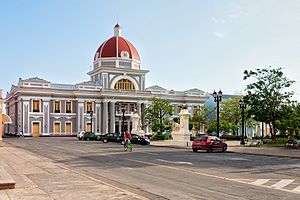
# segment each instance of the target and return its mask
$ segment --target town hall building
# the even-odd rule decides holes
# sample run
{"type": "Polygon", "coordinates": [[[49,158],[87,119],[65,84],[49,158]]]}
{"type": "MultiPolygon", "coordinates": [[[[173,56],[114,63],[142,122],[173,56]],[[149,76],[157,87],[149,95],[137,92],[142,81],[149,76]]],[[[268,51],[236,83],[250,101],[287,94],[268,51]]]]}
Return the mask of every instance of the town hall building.
{"type": "Polygon", "coordinates": [[[120,108],[125,108],[124,131],[129,131],[133,128],[130,118],[136,110],[140,116],[142,111],[151,104],[151,98],[156,97],[169,100],[175,111],[175,115],[180,112],[179,107],[184,104],[188,106],[189,111],[192,113],[195,108],[203,105],[210,95],[198,89],[193,89],[182,91],[168,90],[156,85],[146,88],[145,77],[149,71],[142,68],[140,57],[138,51],[131,42],[122,37],[120,24],[116,24],[114,28],[114,36],[103,42],[96,51],[94,57],[92,70],[88,72],[91,80],[74,84],[64,84],[54,83],[37,77],[25,79],[20,78],[17,85],[12,85],[10,92],[7,93],[5,100],[6,110],[6,114],[10,116],[12,120],[12,124],[7,124],[4,131],[6,133],[22,133],[26,136],[73,135],[81,131],[92,131],[98,133],[121,132],[123,123],[123,113],[120,108]]]}

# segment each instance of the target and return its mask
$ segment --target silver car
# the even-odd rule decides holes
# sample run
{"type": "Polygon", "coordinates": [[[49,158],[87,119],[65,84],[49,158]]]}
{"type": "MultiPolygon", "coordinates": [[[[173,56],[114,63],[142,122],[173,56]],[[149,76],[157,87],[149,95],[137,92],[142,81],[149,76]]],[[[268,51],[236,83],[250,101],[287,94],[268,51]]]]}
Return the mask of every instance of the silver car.
{"type": "Polygon", "coordinates": [[[77,138],[80,140],[84,139],[83,138],[83,134],[84,136],[85,131],[81,131],[77,133],[77,138]]]}

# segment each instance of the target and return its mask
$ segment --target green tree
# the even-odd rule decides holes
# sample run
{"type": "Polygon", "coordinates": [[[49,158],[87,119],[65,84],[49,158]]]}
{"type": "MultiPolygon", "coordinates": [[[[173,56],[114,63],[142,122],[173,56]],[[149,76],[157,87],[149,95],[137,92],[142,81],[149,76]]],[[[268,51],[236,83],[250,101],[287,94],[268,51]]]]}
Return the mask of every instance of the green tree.
{"type": "Polygon", "coordinates": [[[190,117],[190,124],[192,124],[194,130],[198,133],[200,130],[200,129],[202,126],[207,127],[210,121],[208,116],[214,111],[212,110],[210,110],[204,105],[197,108],[196,108],[192,117],[190,117]]]}
{"type": "Polygon", "coordinates": [[[258,121],[265,122],[271,127],[271,131],[272,137],[275,137],[276,133],[275,121],[280,119],[281,116],[277,114],[280,106],[285,104],[290,103],[290,98],[294,94],[292,92],[285,90],[295,82],[283,76],[282,68],[274,69],[270,67],[265,69],[245,70],[244,73],[244,81],[254,77],[255,81],[247,85],[246,88],[247,95],[245,97],[250,108],[248,112],[249,116],[254,116],[254,119],[258,121]]]}
{"type": "Polygon", "coordinates": [[[170,117],[173,113],[173,108],[170,104],[170,101],[158,98],[159,97],[153,97],[152,99],[152,103],[145,111],[145,120],[146,120],[148,124],[154,132],[159,131],[161,134],[165,129],[169,129],[170,123],[170,117]]]}
{"type": "Polygon", "coordinates": [[[230,99],[223,100],[223,101],[220,107],[220,121],[222,125],[223,123],[223,131],[229,132],[233,132],[234,136],[236,134],[238,127],[241,122],[241,110],[239,102],[242,97],[243,96],[237,95],[230,99]]]}
{"type": "Polygon", "coordinates": [[[280,109],[278,113],[280,115],[280,120],[276,120],[275,122],[276,126],[280,131],[281,134],[285,134],[294,135],[300,131],[300,104],[296,103],[294,103],[287,105],[283,105],[280,109]]]}

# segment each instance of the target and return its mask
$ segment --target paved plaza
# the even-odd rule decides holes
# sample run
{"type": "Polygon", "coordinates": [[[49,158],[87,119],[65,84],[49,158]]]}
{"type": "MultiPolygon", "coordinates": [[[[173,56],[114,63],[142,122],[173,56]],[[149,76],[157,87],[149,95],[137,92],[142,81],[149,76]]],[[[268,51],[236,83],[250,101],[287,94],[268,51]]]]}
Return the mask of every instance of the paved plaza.
{"type": "Polygon", "coordinates": [[[189,147],[183,148],[164,146],[155,142],[150,146],[135,145],[132,153],[124,152],[121,145],[117,143],[105,143],[94,141],[80,141],[72,137],[51,138],[47,137],[37,138],[4,138],[4,145],[0,150],[1,166],[16,183],[15,189],[0,190],[0,199],[61,199],[65,200],[72,199],[199,199],[199,194],[204,199],[224,199],[224,197],[232,199],[282,199],[296,199],[300,193],[300,162],[299,157],[290,155],[298,155],[298,151],[260,147],[261,148],[241,147],[232,142],[229,148],[229,153],[216,153],[208,154],[204,152],[193,153],[189,147]],[[272,153],[271,156],[262,155],[264,151],[266,155],[272,153]]]}

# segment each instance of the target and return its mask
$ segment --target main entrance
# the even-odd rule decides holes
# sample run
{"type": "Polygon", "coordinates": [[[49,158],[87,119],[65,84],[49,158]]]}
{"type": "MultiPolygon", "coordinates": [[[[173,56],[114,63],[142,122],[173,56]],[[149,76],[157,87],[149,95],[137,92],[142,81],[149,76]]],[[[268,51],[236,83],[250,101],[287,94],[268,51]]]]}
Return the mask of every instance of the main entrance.
{"type": "Polygon", "coordinates": [[[32,137],[39,137],[40,133],[40,123],[38,122],[33,122],[32,127],[32,137]]]}

